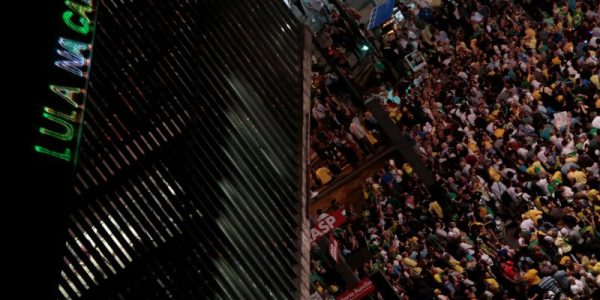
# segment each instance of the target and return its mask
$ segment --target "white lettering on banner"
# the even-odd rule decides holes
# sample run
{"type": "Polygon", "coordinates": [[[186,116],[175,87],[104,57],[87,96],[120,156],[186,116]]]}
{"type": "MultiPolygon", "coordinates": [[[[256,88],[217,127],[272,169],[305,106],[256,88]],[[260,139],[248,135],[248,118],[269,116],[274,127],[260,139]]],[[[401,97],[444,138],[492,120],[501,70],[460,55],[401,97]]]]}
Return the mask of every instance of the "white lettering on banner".
{"type": "Polygon", "coordinates": [[[314,242],[329,232],[345,223],[346,221],[345,212],[342,210],[331,212],[331,213],[322,220],[318,222],[315,226],[311,228],[311,232],[312,242],[314,242]]]}
{"type": "Polygon", "coordinates": [[[336,218],[333,216],[328,216],[317,224],[316,228],[311,228],[311,233],[313,241],[324,235],[330,231],[331,229],[335,228],[334,224],[336,223],[336,218]]]}
{"type": "Polygon", "coordinates": [[[329,253],[336,263],[338,262],[338,256],[339,258],[338,251],[338,243],[336,239],[332,239],[329,246],[329,253]]]}
{"type": "Polygon", "coordinates": [[[374,289],[373,283],[368,279],[360,281],[357,286],[350,290],[349,290],[338,298],[335,299],[337,300],[356,300],[361,298],[372,292],[374,289]]]}

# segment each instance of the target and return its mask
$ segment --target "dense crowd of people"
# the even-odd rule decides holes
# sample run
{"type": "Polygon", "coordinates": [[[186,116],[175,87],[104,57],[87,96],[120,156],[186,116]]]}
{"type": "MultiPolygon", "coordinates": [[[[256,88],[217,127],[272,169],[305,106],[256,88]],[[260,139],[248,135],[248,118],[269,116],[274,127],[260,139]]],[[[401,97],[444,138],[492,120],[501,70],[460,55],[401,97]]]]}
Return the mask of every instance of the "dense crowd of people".
{"type": "MultiPolygon", "coordinates": [[[[432,197],[411,167],[399,158],[389,161],[364,183],[364,200],[361,205],[343,205],[349,222],[335,231],[341,255],[348,258],[366,246],[373,257],[355,270],[359,279],[381,270],[401,299],[595,299],[600,294],[600,180],[599,176],[600,146],[600,67],[596,53],[600,43],[600,8],[597,2],[558,1],[544,12],[528,13],[521,6],[508,1],[465,1],[444,2],[437,8],[418,6],[411,11],[400,4],[406,19],[394,36],[386,36],[381,42],[384,54],[393,66],[400,62],[394,57],[417,50],[427,53],[427,66],[419,73],[410,89],[402,88],[384,73],[373,80],[375,87],[366,91],[365,97],[378,96],[386,110],[435,177],[445,194],[440,198],[432,197]]],[[[324,297],[339,295],[346,287],[321,258],[314,256],[311,266],[317,291],[324,297]]],[[[328,213],[319,211],[317,219],[328,213]]],[[[364,126],[366,118],[357,118],[364,126]]]]}
{"type": "MultiPolygon", "coordinates": [[[[347,90],[334,71],[326,64],[319,64],[319,59],[314,59],[311,92],[312,102],[310,124],[311,132],[310,137],[311,153],[315,152],[315,158],[311,164],[314,189],[330,183],[337,176],[341,174],[344,167],[356,168],[360,162],[378,152],[387,142],[372,114],[364,107],[353,104],[347,90]]],[[[350,52],[356,60],[363,56],[356,47],[356,40],[348,24],[333,10],[329,22],[325,25],[321,34],[323,47],[327,49],[326,55],[334,62],[337,68],[346,74],[352,73],[347,57],[350,52]]],[[[357,83],[351,82],[355,88],[359,88],[357,83]]]]}
{"type": "Polygon", "coordinates": [[[352,105],[350,101],[347,101],[348,95],[337,91],[339,84],[334,74],[330,72],[322,75],[316,71],[313,77],[313,93],[314,97],[311,115],[311,130],[310,141],[311,149],[316,155],[316,159],[312,165],[316,187],[330,183],[333,177],[342,173],[342,167],[347,164],[354,169],[360,161],[375,153],[381,145],[381,132],[377,123],[369,112],[359,107],[352,105]]]}

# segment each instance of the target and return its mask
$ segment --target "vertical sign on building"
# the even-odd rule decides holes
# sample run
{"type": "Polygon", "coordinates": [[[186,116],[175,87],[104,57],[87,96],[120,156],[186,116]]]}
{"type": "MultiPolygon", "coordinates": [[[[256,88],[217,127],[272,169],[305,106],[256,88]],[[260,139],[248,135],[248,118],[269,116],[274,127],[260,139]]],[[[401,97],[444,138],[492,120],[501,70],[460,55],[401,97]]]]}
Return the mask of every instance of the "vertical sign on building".
{"type": "Polygon", "coordinates": [[[36,54],[45,59],[38,59],[35,68],[40,70],[31,76],[30,90],[23,92],[29,114],[26,146],[27,152],[26,165],[19,169],[25,173],[20,182],[29,188],[23,189],[12,187],[26,205],[20,213],[21,221],[28,226],[21,235],[29,239],[27,249],[37,249],[35,255],[29,255],[27,263],[33,267],[22,268],[28,271],[27,282],[36,287],[34,293],[40,295],[37,299],[57,299],[57,290],[67,234],[68,213],[74,201],[74,171],[77,160],[77,150],[82,129],[85,101],[93,49],[92,45],[95,33],[98,0],[45,0],[40,11],[44,17],[32,20],[40,32],[32,32],[31,36],[40,42],[36,54]]]}
{"type": "Polygon", "coordinates": [[[83,0],[77,1],[65,0],[64,5],[64,10],[61,16],[57,16],[57,20],[63,25],[57,35],[56,47],[52,54],[55,58],[48,80],[47,98],[42,100],[42,107],[40,107],[38,123],[38,135],[35,141],[34,150],[42,156],[72,164],[76,163],[78,145],[81,137],[86,93],[89,76],[92,54],[92,47],[95,30],[97,4],[91,0],[83,0]]]}

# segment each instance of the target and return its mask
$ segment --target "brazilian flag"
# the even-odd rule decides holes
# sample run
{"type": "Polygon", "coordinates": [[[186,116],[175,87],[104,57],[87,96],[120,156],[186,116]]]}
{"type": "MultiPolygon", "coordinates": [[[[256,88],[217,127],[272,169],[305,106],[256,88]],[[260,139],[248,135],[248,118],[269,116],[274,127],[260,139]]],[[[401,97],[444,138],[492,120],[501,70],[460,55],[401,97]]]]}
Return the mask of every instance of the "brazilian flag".
{"type": "Polygon", "coordinates": [[[574,27],[580,27],[583,21],[583,17],[584,17],[582,12],[580,11],[582,10],[576,10],[573,14],[573,21],[574,27]]]}

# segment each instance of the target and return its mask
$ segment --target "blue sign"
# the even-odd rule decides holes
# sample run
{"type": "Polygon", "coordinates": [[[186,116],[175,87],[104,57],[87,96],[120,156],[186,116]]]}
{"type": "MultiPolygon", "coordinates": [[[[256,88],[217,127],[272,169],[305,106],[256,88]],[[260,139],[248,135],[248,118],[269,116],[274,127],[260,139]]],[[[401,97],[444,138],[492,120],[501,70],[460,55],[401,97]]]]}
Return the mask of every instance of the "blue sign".
{"type": "Polygon", "coordinates": [[[393,10],[395,6],[395,0],[386,0],[385,2],[373,8],[368,25],[368,29],[372,29],[382,24],[392,17],[393,10]]]}

